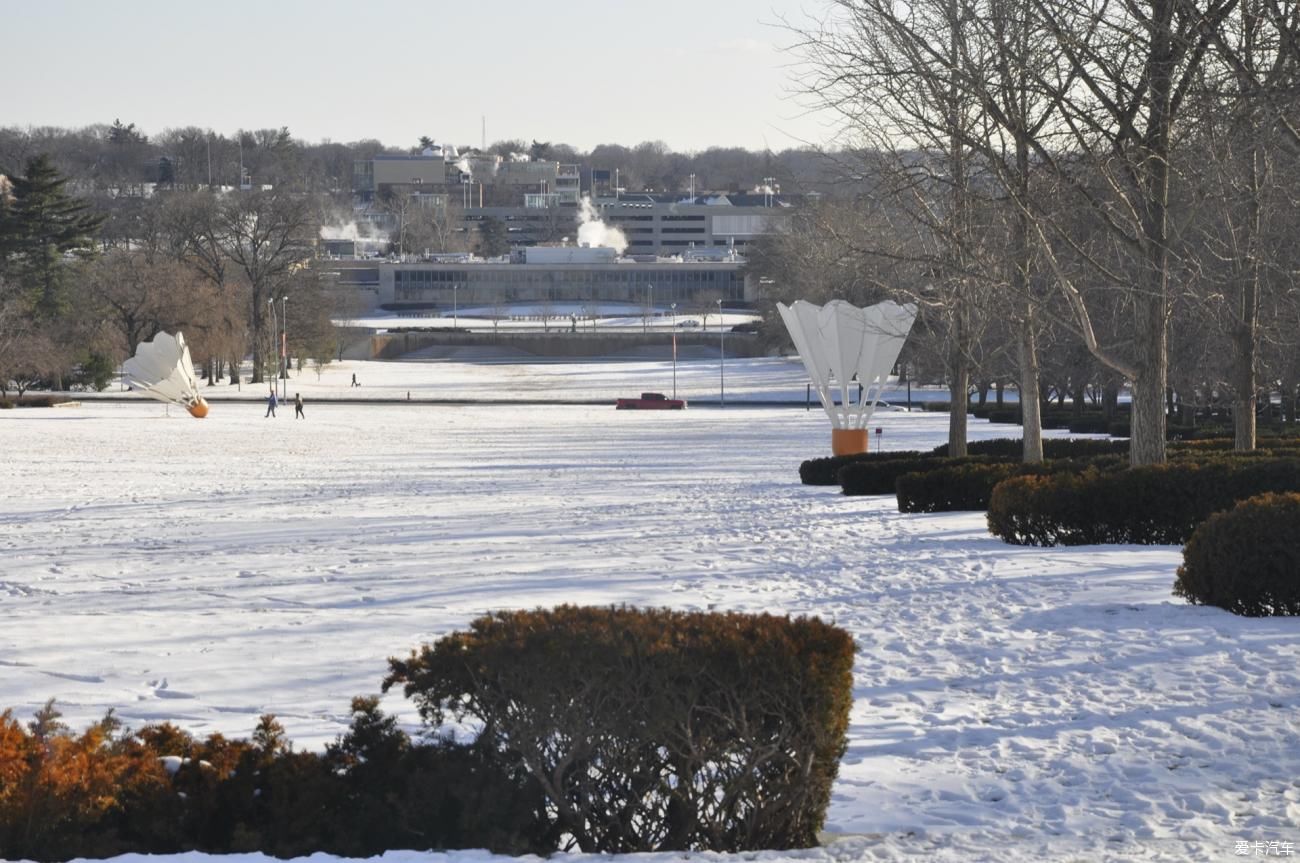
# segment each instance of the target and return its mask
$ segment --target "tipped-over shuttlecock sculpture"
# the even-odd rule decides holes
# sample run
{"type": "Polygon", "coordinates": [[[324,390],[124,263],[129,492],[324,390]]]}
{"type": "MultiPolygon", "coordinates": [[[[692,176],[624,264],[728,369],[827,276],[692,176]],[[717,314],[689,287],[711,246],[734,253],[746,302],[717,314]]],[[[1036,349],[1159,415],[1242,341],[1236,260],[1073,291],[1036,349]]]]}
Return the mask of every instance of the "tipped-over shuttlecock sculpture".
{"type": "Polygon", "coordinates": [[[156,399],[183,407],[194,417],[201,418],[208,414],[208,403],[198,394],[198,386],[188,348],[181,333],[173,335],[160,331],[152,340],[139,344],[134,356],[123,363],[123,373],[129,385],[145,392],[156,399]]]}
{"type": "Polygon", "coordinates": [[[881,390],[898,357],[916,316],[916,305],[887,301],[865,308],[859,308],[845,301],[834,300],[821,307],[801,300],[788,306],[778,303],[778,309],[832,424],[832,450],[837,456],[867,451],[867,428],[881,390]],[[858,402],[852,401],[855,388],[860,393],[858,402]]]}

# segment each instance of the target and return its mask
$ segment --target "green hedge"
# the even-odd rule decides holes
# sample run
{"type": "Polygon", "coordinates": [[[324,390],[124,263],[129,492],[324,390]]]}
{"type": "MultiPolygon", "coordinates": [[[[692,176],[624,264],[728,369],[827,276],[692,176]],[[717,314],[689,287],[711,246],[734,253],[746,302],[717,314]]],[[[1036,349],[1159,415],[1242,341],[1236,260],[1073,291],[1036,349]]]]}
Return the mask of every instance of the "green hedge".
{"type": "Polygon", "coordinates": [[[402,660],[392,658],[386,687],[401,683],[432,729],[453,718],[481,725],[480,743],[510,763],[520,764],[543,789],[555,833],[570,836],[583,852],[617,853],[677,849],[729,851],[810,847],[817,843],[845,739],[852,696],[853,641],[846,633],[817,619],[567,606],[549,610],[495,613],[472,621],[469,631],[453,633],[402,660]]]}
{"type": "Polygon", "coordinates": [[[859,462],[878,462],[921,457],[922,453],[907,451],[896,451],[884,453],[863,453],[839,456],[822,457],[806,460],[801,463],[799,470],[801,482],[806,485],[831,486],[840,484],[839,473],[844,466],[859,462]]]}
{"type": "Polygon", "coordinates": [[[1017,463],[966,463],[942,465],[931,470],[904,474],[897,478],[896,485],[899,511],[907,513],[983,510],[987,509],[989,493],[997,483],[1022,471],[1025,466],[1017,463]]]}
{"type": "Polygon", "coordinates": [[[1237,614],[1252,616],[1300,614],[1300,544],[1295,540],[1300,534],[1300,494],[1263,494],[1238,503],[1233,509],[1214,514],[1195,530],[1183,551],[1184,563],[1179,569],[1174,593],[1196,604],[1213,605],[1237,614]]]}
{"type": "Polygon", "coordinates": [[[1071,459],[1052,459],[1039,464],[1027,464],[1016,462],[943,464],[928,471],[905,474],[896,481],[899,511],[906,512],[986,511],[989,507],[993,490],[1001,481],[1017,476],[1078,472],[1090,469],[1106,472],[1119,470],[1127,466],[1126,457],[1118,455],[1098,455],[1071,459]]]}
{"type": "MultiPolygon", "coordinates": [[[[1042,440],[1045,459],[1070,458],[1122,453],[1128,452],[1128,444],[1124,442],[1096,439],[1046,438],[1042,440]]],[[[997,438],[969,442],[967,448],[969,456],[989,455],[1018,459],[1023,455],[1023,441],[1019,438],[997,438]]],[[[943,444],[930,451],[933,456],[948,456],[948,444],[943,444]]]]}
{"type": "Polygon", "coordinates": [[[1225,457],[1203,463],[1181,462],[1104,472],[1092,466],[1080,474],[1072,473],[1013,477],[998,484],[991,497],[988,515],[990,531],[1008,543],[1029,545],[1134,544],[1181,544],[1187,541],[1193,530],[1213,513],[1230,507],[1236,502],[1265,492],[1300,491],[1300,459],[1233,459],[1225,457]]]}
{"type": "Polygon", "coordinates": [[[852,463],[843,467],[839,473],[843,495],[880,495],[897,493],[896,485],[899,478],[907,474],[928,473],[941,468],[972,464],[992,464],[1011,463],[1013,459],[993,456],[972,456],[956,458],[949,458],[927,455],[911,458],[876,462],[872,461],[852,463]]]}

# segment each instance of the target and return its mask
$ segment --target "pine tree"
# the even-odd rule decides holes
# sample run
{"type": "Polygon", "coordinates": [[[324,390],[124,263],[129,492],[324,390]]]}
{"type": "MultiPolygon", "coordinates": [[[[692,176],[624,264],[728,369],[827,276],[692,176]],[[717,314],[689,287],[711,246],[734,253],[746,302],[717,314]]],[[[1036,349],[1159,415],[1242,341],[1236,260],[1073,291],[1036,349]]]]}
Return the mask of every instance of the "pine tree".
{"type": "Polygon", "coordinates": [[[25,176],[13,178],[13,200],[0,214],[0,249],[5,252],[21,290],[40,317],[51,318],[64,310],[66,303],[63,286],[65,272],[64,257],[66,253],[89,252],[94,235],[104,220],[103,216],[90,213],[86,203],[68,194],[64,188],[67,182],[51,164],[48,157],[42,154],[27,161],[25,176]]]}
{"type": "Polygon", "coordinates": [[[479,254],[485,257],[495,257],[507,254],[510,250],[510,243],[506,225],[498,219],[488,216],[478,223],[479,240],[478,247],[479,254]]]}

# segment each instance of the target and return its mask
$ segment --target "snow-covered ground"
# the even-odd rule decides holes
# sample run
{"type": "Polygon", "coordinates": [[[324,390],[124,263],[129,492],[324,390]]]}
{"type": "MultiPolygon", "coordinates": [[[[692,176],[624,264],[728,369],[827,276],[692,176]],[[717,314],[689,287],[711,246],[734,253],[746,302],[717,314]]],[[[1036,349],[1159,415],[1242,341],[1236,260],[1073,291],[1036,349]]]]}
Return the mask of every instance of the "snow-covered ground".
{"type": "MultiPolygon", "coordinates": [[[[679,412],[618,412],[611,407],[347,404],[350,395],[417,391],[430,396],[537,388],[600,397],[671,388],[660,364],[511,366],[342,364],[289,382],[308,398],[306,421],[284,406],[272,421],[259,404],[218,403],[202,422],[148,401],[0,412],[0,704],[27,716],[51,696],[78,728],[113,707],[131,725],[171,719],[193,732],[248,736],[261,712],[278,714],[297,744],[318,748],[344,729],[350,696],[376,692],[388,657],[454,630],[486,610],[573,602],[819,614],[850,630],[859,646],[849,743],[829,814],[828,830],[849,836],[809,852],[742,856],[747,860],[1193,860],[1234,858],[1240,842],[1300,843],[1300,620],[1248,619],[1185,604],[1170,595],[1180,550],[1172,547],[1014,548],[989,537],[980,514],[900,515],[891,498],[853,498],[798,484],[797,464],[828,449],[828,422],[819,411],[739,406],[679,412]]],[[[878,412],[885,449],[928,448],[945,439],[946,414],[878,412]]],[[[800,367],[756,362],[736,369],[736,388],[762,397],[803,395],[800,367]]],[[[486,854],[388,854],[389,861],[468,863],[486,854]]],[[[679,390],[712,384],[716,363],[679,372],[679,390]]],[[[415,728],[415,712],[395,693],[384,704],[415,728]]],[[[972,421],[972,437],[1006,436],[1009,427],[972,421]]],[[[685,860],[688,855],[640,855],[637,863],[685,860]]]]}
{"type": "MultiPolygon", "coordinates": [[[[530,360],[525,362],[502,359],[496,348],[463,347],[457,353],[470,361],[333,362],[318,370],[311,364],[291,372],[285,388],[290,399],[298,392],[308,401],[385,399],[495,401],[509,400],[602,401],[612,404],[619,397],[637,396],[642,391],[674,392],[685,400],[716,405],[722,388],[727,402],[781,401],[804,404],[808,398],[808,375],[798,358],[732,358],[720,363],[716,358],[705,361],[678,360],[675,373],[672,360],[659,358],[613,362],[594,362],[530,360]],[[359,386],[350,386],[354,374],[359,386]]],[[[224,380],[215,385],[202,385],[201,394],[207,399],[264,399],[270,384],[229,384],[224,380]]],[[[912,401],[947,400],[947,389],[913,387],[912,401]]],[[[880,400],[904,405],[909,395],[905,385],[886,387],[880,400]]],[[[104,395],[119,397],[125,393],[125,385],[117,381],[104,395]]],[[[814,412],[820,409],[815,391],[810,396],[814,412]]],[[[1011,427],[1003,426],[1001,435],[1012,434],[1011,427]]],[[[96,395],[88,392],[77,397],[91,399],[96,395]]],[[[147,402],[143,394],[128,394],[147,402]]]]}
{"type": "Polygon", "coordinates": [[[673,329],[713,335],[737,325],[758,322],[762,317],[754,313],[728,310],[721,313],[697,314],[683,308],[681,312],[659,305],[651,308],[628,303],[608,303],[603,306],[565,302],[546,305],[511,304],[498,310],[492,307],[467,307],[424,314],[388,312],[377,310],[356,318],[337,321],[341,325],[380,330],[397,328],[450,327],[481,331],[499,329],[538,329],[563,330],[571,326],[584,332],[598,332],[614,329],[644,329],[667,333],[673,329]]]}

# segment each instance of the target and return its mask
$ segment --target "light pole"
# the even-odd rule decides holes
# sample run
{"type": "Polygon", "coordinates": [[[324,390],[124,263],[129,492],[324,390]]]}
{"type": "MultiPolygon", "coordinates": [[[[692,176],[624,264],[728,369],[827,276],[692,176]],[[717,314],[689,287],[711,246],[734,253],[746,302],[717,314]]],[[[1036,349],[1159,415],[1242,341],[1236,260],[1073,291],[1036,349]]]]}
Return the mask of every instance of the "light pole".
{"type": "MultiPolygon", "coordinates": [[[[280,367],[278,353],[275,346],[276,337],[279,332],[279,327],[274,302],[274,298],[268,298],[268,304],[272,318],[271,339],[272,352],[276,355],[276,368],[275,375],[278,380],[280,367]]],[[[272,392],[276,392],[276,386],[273,379],[271,388],[272,392]]]]}
{"type": "Polygon", "coordinates": [[[280,350],[283,366],[281,378],[284,381],[282,398],[287,399],[288,362],[287,351],[287,295],[282,295],[280,326],[281,324],[281,339],[280,350]]]}
{"type": "Polygon", "coordinates": [[[453,313],[454,329],[458,329],[458,300],[457,296],[458,288],[458,283],[453,283],[453,313]]]}
{"type": "Polygon", "coordinates": [[[722,299],[716,301],[718,308],[718,319],[720,342],[720,407],[725,407],[725,331],[723,326],[722,311],[722,299]]]}
{"type": "Polygon", "coordinates": [[[670,318],[672,337],[672,363],[673,399],[676,399],[676,361],[677,357],[676,338],[675,312],[677,304],[674,302],[670,304],[670,318]]]}

